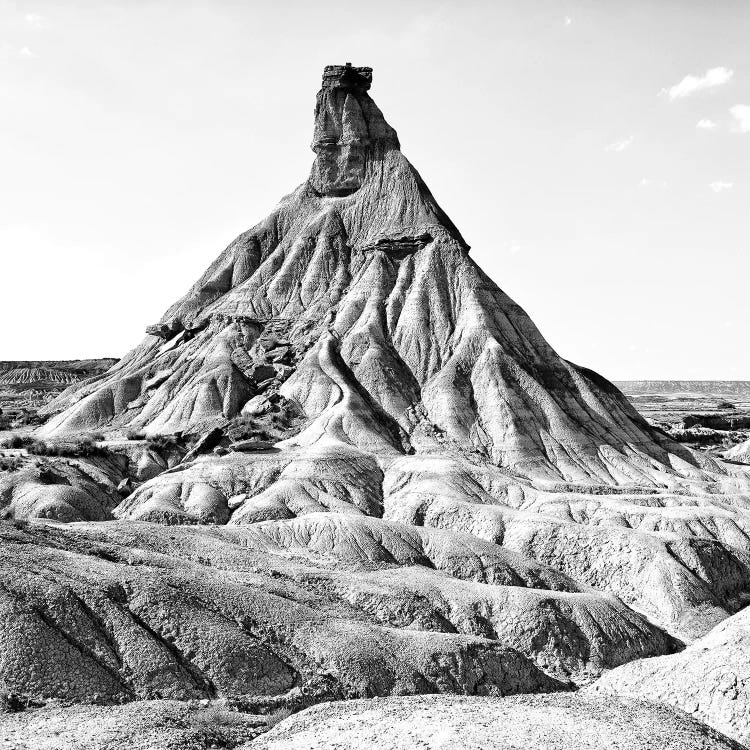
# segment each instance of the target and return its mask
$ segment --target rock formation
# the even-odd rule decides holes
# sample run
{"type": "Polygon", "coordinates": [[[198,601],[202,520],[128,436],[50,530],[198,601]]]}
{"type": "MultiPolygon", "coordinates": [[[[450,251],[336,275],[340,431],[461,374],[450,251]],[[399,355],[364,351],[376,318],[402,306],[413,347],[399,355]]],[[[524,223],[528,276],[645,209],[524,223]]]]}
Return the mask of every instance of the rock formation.
{"type": "Polygon", "coordinates": [[[322,513],[295,519],[230,528],[172,527],[168,532],[153,524],[0,527],[0,684],[5,692],[37,698],[114,701],[153,698],[253,698],[304,705],[307,695],[325,699],[421,692],[454,692],[489,695],[571,689],[573,682],[588,683],[606,669],[641,657],[673,652],[680,644],[614,597],[581,585],[554,569],[469,535],[406,526],[371,518],[322,513]]]}
{"type": "MultiPolygon", "coordinates": [[[[46,409],[50,417],[36,436],[53,442],[93,430],[105,432],[110,458],[56,459],[62,479],[46,495],[35,469],[24,466],[0,484],[0,505],[17,523],[3,525],[0,549],[0,689],[28,700],[233,700],[250,709],[300,708],[322,700],[430,692],[499,696],[527,692],[567,691],[629,661],[674,653],[750,602],[750,468],[691,451],[648,424],[606,379],[557,355],[530,320],[472,261],[467,245],[401,151],[397,136],[369,95],[373,71],[348,65],[326,67],[316,103],[311,174],[266,220],[238,237],[148,332],[144,341],[109,371],[70,388],[46,409]],[[119,520],[115,523],[25,524],[40,517],[62,521],[119,520]],[[180,443],[168,456],[157,448],[167,433],[180,443]]],[[[713,735],[708,747],[732,747],[713,735]]]]}
{"type": "Polygon", "coordinates": [[[746,609],[724,621],[708,634],[677,655],[637,661],[609,672],[588,691],[595,695],[617,694],[664,702],[673,705],[746,745],[750,742],[750,626],[750,610],[746,609]]]}
{"type": "Polygon", "coordinates": [[[415,748],[481,748],[485,750],[514,750],[518,748],[596,750],[607,748],[613,750],[741,750],[741,746],[676,711],[644,702],[624,699],[581,699],[558,695],[533,697],[523,696],[503,700],[462,698],[456,696],[393,698],[317,706],[287,720],[251,744],[242,746],[247,750],[324,750],[332,747],[343,750],[380,747],[386,750],[411,750],[415,748]]]}
{"type": "Polygon", "coordinates": [[[724,452],[725,458],[736,462],[750,464],[750,439],[735,446],[724,452]]]}
{"type": "Polygon", "coordinates": [[[525,313],[474,264],[463,239],[400,150],[398,138],[368,94],[373,72],[368,68],[328,66],[316,104],[313,146],[316,156],[309,178],[257,226],[239,236],[217,259],[189,292],[169,309],[147,338],[107,374],[64,394],[48,410],[57,414],[39,431],[42,437],[85,430],[130,426],[151,434],[204,429],[206,425],[253,412],[260,397],[275,397],[300,409],[309,425],[291,444],[339,443],[382,456],[444,452],[499,467],[516,476],[544,483],[574,482],[586,485],[669,487],[710,474],[746,488],[748,479],[734,477],[727,467],[684,450],[653,432],[613,386],[591,371],[566,362],[553,351],[525,313]]]}

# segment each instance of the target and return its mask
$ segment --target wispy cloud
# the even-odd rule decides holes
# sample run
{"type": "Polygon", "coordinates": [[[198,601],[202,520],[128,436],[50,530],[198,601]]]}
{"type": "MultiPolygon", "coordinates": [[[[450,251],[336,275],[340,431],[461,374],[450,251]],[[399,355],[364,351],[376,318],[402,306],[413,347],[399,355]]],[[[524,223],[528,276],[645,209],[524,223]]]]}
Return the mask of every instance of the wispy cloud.
{"type": "Polygon", "coordinates": [[[750,132],[750,105],[735,105],[728,110],[734,119],[734,124],[733,128],[736,132],[745,133],[750,132]]]}
{"type": "Polygon", "coordinates": [[[710,183],[708,187],[715,193],[720,193],[733,187],[734,183],[725,181],[715,181],[710,183]]]}
{"type": "Polygon", "coordinates": [[[564,24],[566,27],[571,25],[573,21],[571,17],[569,16],[565,16],[564,20],[564,24]]]}
{"type": "Polygon", "coordinates": [[[705,74],[701,76],[687,75],[677,84],[669,88],[661,90],[669,96],[670,100],[674,100],[687,97],[699,91],[714,88],[725,84],[733,77],[733,70],[723,67],[716,67],[707,70],[705,74]]]}
{"type": "Polygon", "coordinates": [[[511,254],[517,254],[521,251],[521,247],[519,243],[517,242],[512,242],[508,247],[508,252],[511,254]]]}
{"type": "Polygon", "coordinates": [[[27,58],[33,58],[37,56],[26,46],[25,46],[20,49],[18,53],[20,57],[27,58]]]}
{"type": "Polygon", "coordinates": [[[41,27],[46,19],[40,14],[31,12],[25,14],[24,18],[25,22],[31,26],[37,27],[41,27]]]}
{"type": "Polygon", "coordinates": [[[621,152],[628,148],[634,141],[634,136],[629,136],[628,138],[614,142],[608,145],[605,149],[607,151],[621,152]]]}
{"type": "Polygon", "coordinates": [[[712,130],[717,127],[717,123],[707,118],[703,118],[698,121],[695,128],[707,130],[712,130]]]}
{"type": "Polygon", "coordinates": [[[667,182],[663,180],[655,180],[651,178],[642,178],[639,183],[640,186],[644,188],[652,188],[667,189],[667,182]]]}

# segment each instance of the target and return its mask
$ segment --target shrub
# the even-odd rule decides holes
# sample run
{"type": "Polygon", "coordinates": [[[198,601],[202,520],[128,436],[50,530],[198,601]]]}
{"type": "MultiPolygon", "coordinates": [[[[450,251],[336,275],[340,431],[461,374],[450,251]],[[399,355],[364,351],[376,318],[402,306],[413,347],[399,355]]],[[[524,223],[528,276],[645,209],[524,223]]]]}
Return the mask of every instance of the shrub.
{"type": "Polygon", "coordinates": [[[171,450],[181,446],[181,439],[175,435],[156,435],[147,439],[147,443],[149,448],[158,452],[171,450]]]}
{"type": "Polygon", "coordinates": [[[265,716],[265,720],[267,727],[271,728],[282,721],[290,717],[293,713],[292,709],[285,707],[278,707],[265,716]]]}
{"type": "Polygon", "coordinates": [[[189,718],[192,730],[190,737],[196,747],[210,747],[233,748],[239,746],[243,746],[258,735],[263,727],[259,717],[251,716],[226,709],[219,706],[210,706],[193,712],[189,718]]]}
{"type": "Polygon", "coordinates": [[[90,436],[85,436],[74,441],[40,441],[32,438],[30,443],[25,446],[29,453],[35,455],[69,457],[88,457],[102,455],[106,454],[106,450],[96,445],[90,436]]]}
{"type": "Polygon", "coordinates": [[[15,449],[19,449],[27,447],[35,440],[29,436],[12,435],[0,442],[0,448],[15,449]]]}
{"type": "Polygon", "coordinates": [[[195,712],[191,717],[191,721],[194,726],[210,727],[211,728],[225,726],[245,726],[247,722],[244,716],[237,712],[218,706],[209,706],[195,712]]]}
{"type": "Polygon", "coordinates": [[[21,468],[23,462],[21,458],[16,456],[10,457],[0,457],[0,471],[5,471],[12,472],[16,471],[21,468]]]}
{"type": "Polygon", "coordinates": [[[271,439],[269,432],[260,425],[257,419],[249,417],[239,417],[233,421],[232,425],[228,429],[228,437],[234,442],[251,439],[257,439],[266,441],[271,439]]]}
{"type": "Polygon", "coordinates": [[[20,423],[24,425],[37,426],[41,425],[45,423],[49,417],[40,415],[34,412],[26,412],[19,419],[20,423]]]}

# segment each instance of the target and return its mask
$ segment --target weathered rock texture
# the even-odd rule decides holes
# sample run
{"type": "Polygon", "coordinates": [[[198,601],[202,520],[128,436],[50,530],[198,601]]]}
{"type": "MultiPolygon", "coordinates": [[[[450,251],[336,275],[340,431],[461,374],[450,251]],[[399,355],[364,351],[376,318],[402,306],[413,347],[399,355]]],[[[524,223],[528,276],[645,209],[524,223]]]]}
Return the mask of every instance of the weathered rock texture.
{"type": "MultiPolygon", "coordinates": [[[[108,372],[67,390],[51,407],[40,437],[58,438],[88,430],[181,433],[192,447],[169,464],[138,440],[116,449],[130,461],[116,523],[3,527],[0,647],[0,687],[36,699],[63,697],[78,701],[231,697],[251,704],[304,706],[319,700],[430,692],[496,695],[569,689],[633,659],[672,653],[750,601],[750,469],[691,451],[647,424],[614,386],[593,372],[559,358],[526,315],[475,265],[461,236],[400,150],[396,134],[369,96],[371,69],[329,66],[317,99],[311,176],[264,221],[235,240],[129,355],[108,372]]],[[[34,477],[11,480],[4,504],[16,519],[54,516],[26,486],[34,477]]],[[[58,520],[91,519],[61,512],[58,520]]]]}
{"type": "Polygon", "coordinates": [[[41,420],[36,419],[36,411],[49,402],[72,384],[81,383],[91,376],[102,374],[111,368],[117,360],[109,358],[96,360],[50,361],[0,361],[0,433],[5,430],[28,424],[39,424],[41,420]]]}
{"type": "Polygon", "coordinates": [[[742,463],[750,464],[750,439],[731,448],[724,453],[725,458],[742,463]]]}
{"type": "Polygon", "coordinates": [[[130,427],[150,433],[205,430],[238,422],[274,427],[273,437],[234,442],[229,456],[199,455],[143,484],[117,508],[116,517],[174,523],[251,523],[324,511],[371,516],[470,533],[506,545],[560,567],[581,582],[613,592],[683,638],[699,636],[747,601],[750,472],[685,448],[646,424],[617,389],[595,373],[560,359],[529,319],[472,261],[464,241],[401,152],[396,135],[370,97],[371,70],[327,67],[317,102],[313,147],[317,156],[309,179],[283,201],[271,216],[233,242],[186,295],[172,306],[144,342],[107,374],[63,395],[53,406],[58,413],[40,430],[43,437],[94,428],[130,427]]]}
{"type": "Polygon", "coordinates": [[[152,524],[0,525],[0,685],[4,692],[33,699],[110,700],[240,697],[298,705],[308,700],[423,692],[453,692],[490,695],[570,689],[570,681],[589,682],[604,670],[644,656],[673,652],[679,644],[615,597],[582,586],[558,571],[470,535],[411,527],[377,519],[325,513],[240,527],[162,527],[152,524]]]}
{"type": "Polygon", "coordinates": [[[722,623],[678,655],[637,661],[609,672],[589,689],[592,694],[614,693],[665,702],[677,707],[744,744],[750,744],[750,628],[750,610],[745,609],[722,623]]]}
{"type": "Polygon", "coordinates": [[[268,733],[244,748],[262,750],[362,750],[369,747],[387,750],[513,750],[531,748],[538,750],[560,750],[567,748],[578,750],[701,750],[740,749],[740,745],[675,710],[639,701],[610,698],[606,700],[557,695],[553,696],[521,696],[499,700],[445,696],[353,701],[345,704],[326,704],[312,708],[283,722],[268,733]]]}
{"type": "Polygon", "coordinates": [[[464,240],[400,150],[398,139],[369,95],[371,69],[328,66],[316,104],[313,146],[316,156],[309,179],[287,197],[267,219],[238,237],[216,260],[189,292],[169,309],[144,342],[102,377],[67,392],[48,409],[57,413],[39,432],[43,436],[114,426],[129,426],[153,433],[200,429],[209,422],[238,416],[260,394],[278,394],[301,409],[309,425],[292,443],[303,446],[335,442],[383,457],[411,453],[454,452],[537,482],[574,482],[588,485],[670,487],[712,481],[747,490],[747,477],[719,463],[685,450],[654,432],[611,384],[592,372],[563,360],[553,351],[530,320],[471,260],[464,240]]]}

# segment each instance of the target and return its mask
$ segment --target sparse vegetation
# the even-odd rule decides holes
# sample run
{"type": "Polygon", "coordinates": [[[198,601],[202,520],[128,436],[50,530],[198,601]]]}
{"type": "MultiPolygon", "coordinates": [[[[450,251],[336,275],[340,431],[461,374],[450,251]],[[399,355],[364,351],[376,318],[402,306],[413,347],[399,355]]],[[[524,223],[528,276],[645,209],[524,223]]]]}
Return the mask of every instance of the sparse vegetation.
{"type": "Polygon", "coordinates": [[[258,418],[244,417],[238,417],[229,428],[227,432],[230,439],[235,442],[243,440],[255,439],[265,441],[271,440],[272,436],[264,426],[260,424],[258,418]]]}
{"type": "Polygon", "coordinates": [[[49,417],[47,416],[41,415],[36,412],[28,411],[24,411],[24,413],[18,418],[17,423],[26,426],[38,426],[44,424],[49,417]]]}
{"type": "Polygon", "coordinates": [[[0,691],[0,713],[12,713],[21,712],[30,708],[40,707],[43,704],[26,696],[21,696],[13,693],[9,693],[4,691],[0,691]]]}
{"type": "Polygon", "coordinates": [[[76,439],[67,441],[43,441],[28,435],[13,435],[0,442],[0,448],[11,449],[24,449],[30,454],[44,456],[85,457],[104,455],[107,451],[96,444],[96,440],[101,439],[101,434],[95,433],[80,437],[76,439]]]}
{"type": "Polygon", "coordinates": [[[196,710],[190,717],[190,722],[197,735],[190,738],[194,740],[199,739],[209,747],[233,748],[246,742],[258,735],[263,727],[260,717],[243,714],[220,706],[210,706],[196,710]]]}
{"type": "Polygon", "coordinates": [[[11,435],[0,442],[0,448],[7,449],[17,449],[26,448],[34,440],[29,436],[11,435]]]}
{"type": "Polygon", "coordinates": [[[238,712],[227,709],[221,706],[210,706],[197,710],[192,716],[192,722],[194,726],[216,727],[221,726],[245,726],[247,721],[244,715],[238,712]]]}
{"type": "Polygon", "coordinates": [[[180,436],[174,435],[156,435],[151,437],[147,438],[148,447],[157,452],[169,451],[181,447],[182,443],[180,436]]]}
{"type": "Polygon", "coordinates": [[[124,435],[127,440],[143,440],[146,436],[144,430],[137,430],[132,428],[128,428],[124,430],[124,435]]]}
{"type": "Polygon", "coordinates": [[[2,456],[0,459],[0,471],[5,471],[12,472],[16,471],[21,468],[23,462],[21,458],[16,456],[2,456]]]}
{"type": "Polygon", "coordinates": [[[278,707],[265,716],[266,727],[270,728],[288,718],[294,713],[290,708],[284,707],[278,707]]]}

